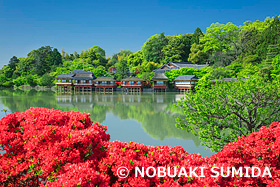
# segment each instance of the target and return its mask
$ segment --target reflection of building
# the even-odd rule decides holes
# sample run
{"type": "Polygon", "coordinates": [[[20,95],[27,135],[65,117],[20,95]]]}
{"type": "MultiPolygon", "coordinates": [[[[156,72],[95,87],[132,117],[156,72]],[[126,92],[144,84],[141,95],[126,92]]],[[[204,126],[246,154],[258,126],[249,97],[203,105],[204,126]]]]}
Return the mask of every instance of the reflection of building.
{"type": "Polygon", "coordinates": [[[111,91],[113,92],[116,88],[117,87],[116,80],[112,77],[98,77],[95,81],[95,86],[97,91],[111,91]]]}
{"type": "Polygon", "coordinates": [[[59,106],[66,107],[77,107],[79,109],[83,109],[87,110],[88,109],[93,108],[93,100],[92,95],[57,95],[57,102],[59,106]]]}
{"type": "Polygon", "coordinates": [[[62,106],[63,107],[73,107],[74,105],[72,103],[72,95],[57,95],[57,101],[58,105],[62,106]]]}
{"type": "Polygon", "coordinates": [[[155,75],[153,76],[151,80],[153,81],[153,86],[152,84],[153,91],[166,91],[167,85],[167,83],[169,79],[165,76],[164,71],[158,71],[156,72],[155,70],[155,75]]]}
{"type": "Polygon", "coordinates": [[[130,103],[128,104],[135,103],[141,103],[141,101],[142,95],[123,95],[125,94],[121,95],[121,102],[124,103],[130,103]]]}
{"type": "Polygon", "coordinates": [[[115,101],[115,96],[112,94],[113,95],[109,94],[97,94],[95,95],[94,96],[94,102],[96,102],[98,106],[99,105],[104,105],[102,106],[106,105],[104,106],[110,105],[114,105],[115,101]]]}
{"type": "Polygon", "coordinates": [[[80,110],[87,110],[93,108],[94,105],[92,95],[74,95],[73,98],[73,105],[79,109],[80,110]]]}
{"type": "Polygon", "coordinates": [[[141,92],[143,87],[143,80],[137,77],[128,77],[130,78],[126,78],[121,80],[122,82],[121,87],[122,85],[122,90],[125,91],[137,92],[141,92]]]}
{"type": "Polygon", "coordinates": [[[179,75],[175,80],[174,78],[175,88],[176,89],[178,89],[180,91],[185,91],[191,89],[193,89],[195,86],[198,79],[195,75],[179,75]]]}
{"type": "Polygon", "coordinates": [[[91,91],[93,90],[94,82],[94,78],[95,78],[92,72],[86,72],[80,69],[76,69],[78,70],[74,70],[71,74],[62,74],[56,77],[57,81],[56,86],[57,84],[57,90],[60,91],[65,92],[71,91],[74,86],[74,91],[91,91]]]}

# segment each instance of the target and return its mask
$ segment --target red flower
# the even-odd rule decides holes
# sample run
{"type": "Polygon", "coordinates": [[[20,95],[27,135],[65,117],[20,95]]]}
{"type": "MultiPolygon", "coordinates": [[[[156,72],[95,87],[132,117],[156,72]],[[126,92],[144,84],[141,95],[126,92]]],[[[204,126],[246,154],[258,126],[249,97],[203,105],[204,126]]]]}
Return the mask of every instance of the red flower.
{"type": "MultiPolygon", "coordinates": [[[[92,124],[88,114],[70,111],[65,113],[59,110],[42,108],[32,108],[24,112],[11,114],[0,119],[0,139],[1,151],[5,152],[0,158],[0,185],[5,186],[63,186],[143,186],[267,186],[277,186],[280,182],[279,178],[280,152],[280,124],[276,122],[272,123],[270,127],[263,127],[257,132],[253,133],[247,137],[241,137],[236,141],[225,146],[223,150],[208,158],[197,154],[189,154],[181,147],[160,146],[156,147],[132,142],[128,143],[116,141],[109,141],[110,136],[106,132],[106,126],[102,126],[98,123],[92,124]],[[211,167],[226,168],[253,167],[259,167],[262,174],[265,167],[269,167],[272,177],[221,177],[211,177],[211,167]],[[175,177],[166,176],[161,178],[156,176],[151,178],[144,176],[135,177],[135,166],[141,168],[156,167],[173,168],[169,173],[175,177]],[[183,167],[187,169],[198,167],[204,167],[204,177],[192,177],[178,176],[175,170],[183,167]],[[125,179],[118,178],[117,171],[120,166],[128,168],[129,174],[125,179]]],[[[199,176],[203,174],[199,168],[195,173],[199,176]]]]}

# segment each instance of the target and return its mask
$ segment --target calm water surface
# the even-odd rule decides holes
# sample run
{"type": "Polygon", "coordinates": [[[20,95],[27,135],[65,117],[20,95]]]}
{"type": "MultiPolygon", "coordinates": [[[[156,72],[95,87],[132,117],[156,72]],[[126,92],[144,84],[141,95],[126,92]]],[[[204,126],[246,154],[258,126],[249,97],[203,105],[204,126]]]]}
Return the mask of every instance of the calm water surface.
{"type": "Polygon", "coordinates": [[[7,108],[8,113],[21,112],[26,110],[31,107],[43,107],[59,109],[65,111],[71,110],[89,113],[91,113],[91,119],[96,122],[106,125],[112,141],[117,140],[125,142],[131,141],[155,146],[162,145],[176,146],[177,145],[182,146],[188,153],[199,153],[203,156],[210,156],[215,154],[201,146],[198,138],[183,130],[175,128],[175,117],[182,115],[182,111],[176,107],[174,107],[174,103],[184,95],[173,93],[140,93],[129,94],[118,92],[113,94],[89,93],[74,95],[63,95],[50,91],[37,91],[33,90],[29,91],[13,90],[0,90],[0,107],[1,111],[0,115],[1,119],[6,114],[2,110],[7,108]]]}

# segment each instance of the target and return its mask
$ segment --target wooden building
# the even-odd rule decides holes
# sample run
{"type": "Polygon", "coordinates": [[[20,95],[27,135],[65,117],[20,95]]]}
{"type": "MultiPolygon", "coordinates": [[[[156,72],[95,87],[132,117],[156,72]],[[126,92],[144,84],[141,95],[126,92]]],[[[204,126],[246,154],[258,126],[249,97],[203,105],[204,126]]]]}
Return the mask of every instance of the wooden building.
{"type": "Polygon", "coordinates": [[[72,91],[73,83],[73,76],[76,74],[62,74],[56,77],[57,80],[56,84],[57,88],[57,91],[62,92],[70,92],[72,91]]]}
{"type": "Polygon", "coordinates": [[[95,80],[95,90],[97,91],[101,91],[105,92],[107,91],[111,91],[113,92],[116,88],[117,87],[116,80],[112,77],[97,77],[95,80]]]}
{"type": "Polygon", "coordinates": [[[161,71],[155,71],[155,73],[152,79],[151,79],[153,83],[152,87],[153,89],[153,91],[166,91],[167,87],[167,83],[169,80],[165,75],[163,70],[163,72],[161,71]]]}
{"type": "Polygon", "coordinates": [[[76,69],[78,70],[74,70],[71,74],[62,74],[56,77],[57,81],[56,85],[57,87],[57,91],[62,92],[69,92],[73,90],[76,91],[93,91],[94,81],[95,78],[92,72],[86,72],[80,69],[76,69]]]}
{"type": "Polygon", "coordinates": [[[180,75],[175,79],[174,80],[174,88],[180,91],[187,91],[191,89],[195,89],[194,88],[198,80],[198,78],[194,75],[180,75]]]}
{"type": "Polygon", "coordinates": [[[137,77],[128,77],[130,78],[126,78],[121,80],[122,84],[121,83],[122,89],[122,91],[133,92],[141,92],[143,87],[143,80],[137,77]]]}
{"type": "Polygon", "coordinates": [[[204,67],[208,67],[209,65],[210,64],[197,65],[199,64],[194,64],[190,62],[169,62],[156,69],[155,71],[161,70],[168,71],[176,69],[180,69],[185,67],[190,68],[196,69],[200,69],[204,67]]]}
{"type": "Polygon", "coordinates": [[[79,70],[75,70],[72,72],[76,75],[73,76],[74,83],[74,91],[93,91],[94,84],[94,80],[95,78],[92,72],[86,72],[82,70],[78,69],[79,70]]]}

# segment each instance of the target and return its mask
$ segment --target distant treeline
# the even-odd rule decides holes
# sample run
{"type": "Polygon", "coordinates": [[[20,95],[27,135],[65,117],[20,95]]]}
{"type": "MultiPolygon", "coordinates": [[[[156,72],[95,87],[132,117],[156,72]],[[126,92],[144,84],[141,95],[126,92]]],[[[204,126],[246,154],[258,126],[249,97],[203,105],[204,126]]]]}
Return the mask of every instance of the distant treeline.
{"type": "Polygon", "coordinates": [[[60,74],[67,74],[71,72],[75,69],[82,69],[86,71],[93,72],[95,76],[113,76],[118,80],[128,76],[137,76],[147,81],[149,81],[153,75],[153,70],[170,61],[188,61],[198,64],[203,64],[208,63],[212,66],[198,70],[187,68],[166,72],[167,77],[171,80],[180,75],[196,74],[200,79],[199,85],[206,83],[211,79],[215,79],[235,77],[240,78],[248,77],[250,75],[258,75],[268,80],[276,79],[279,75],[280,69],[279,63],[280,59],[278,55],[280,50],[280,21],[278,16],[267,18],[263,21],[247,21],[241,26],[237,26],[230,22],[226,24],[214,23],[203,34],[199,27],[192,33],[183,34],[171,36],[167,36],[163,33],[152,36],[145,42],[140,51],[132,52],[129,50],[122,50],[118,53],[106,58],[105,50],[97,46],[95,46],[79,53],[75,51],[73,54],[69,54],[63,50],[60,52],[55,48],[48,46],[44,46],[27,54],[27,57],[12,57],[7,65],[0,70],[0,86],[5,87],[27,85],[34,86],[38,85],[47,86],[54,84],[54,77],[60,74]]]}

